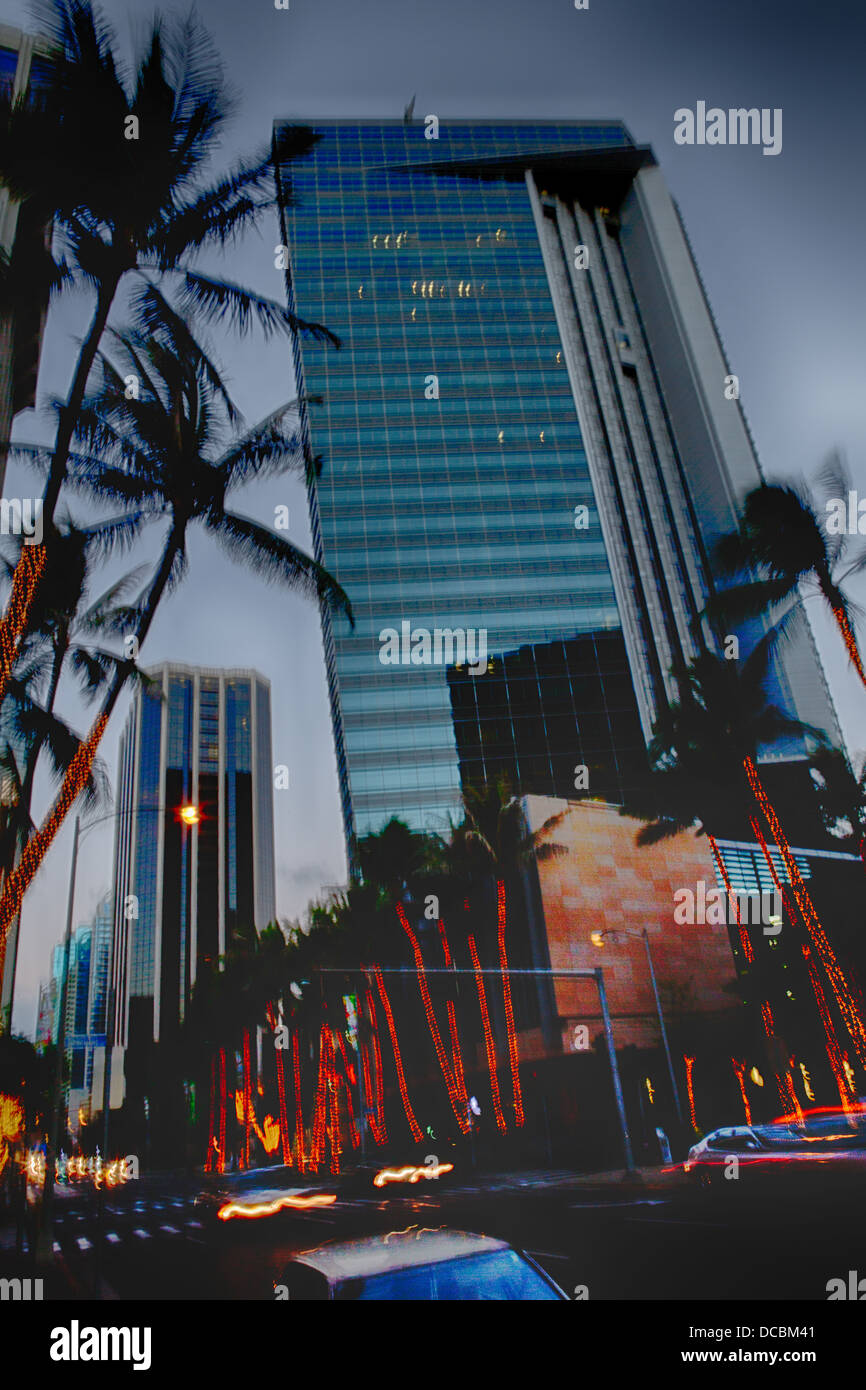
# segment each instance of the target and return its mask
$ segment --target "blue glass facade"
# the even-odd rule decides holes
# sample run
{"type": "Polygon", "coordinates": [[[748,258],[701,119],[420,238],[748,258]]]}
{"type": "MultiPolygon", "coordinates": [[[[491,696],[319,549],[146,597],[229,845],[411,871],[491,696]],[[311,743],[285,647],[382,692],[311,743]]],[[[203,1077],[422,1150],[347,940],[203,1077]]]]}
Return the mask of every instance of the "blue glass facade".
{"type": "Polygon", "coordinates": [[[386,630],[459,629],[485,639],[488,656],[586,633],[619,631],[620,620],[562,345],[525,179],[514,164],[561,151],[634,148],[624,126],[610,124],[443,123],[437,140],[425,138],[425,123],[315,123],[320,140],[309,155],[282,171],[283,188],[293,196],[282,215],[291,264],[289,295],[302,318],[324,323],[343,340],[340,350],[306,339],[295,347],[301,389],[324,399],[307,410],[312,449],[325,460],[310,506],[318,555],[347,589],[356,615],[356,629],[325,619],[325,644],[347,835],[364,834],[397,814],[416,827],[441,829],[460,800],[460,772],[447,674],[447,646],[439,663],[402,650],[400,664],[382,664],[386,630]],[[580,507],[586,507],[585,528],[575,529],[580,507]]]}

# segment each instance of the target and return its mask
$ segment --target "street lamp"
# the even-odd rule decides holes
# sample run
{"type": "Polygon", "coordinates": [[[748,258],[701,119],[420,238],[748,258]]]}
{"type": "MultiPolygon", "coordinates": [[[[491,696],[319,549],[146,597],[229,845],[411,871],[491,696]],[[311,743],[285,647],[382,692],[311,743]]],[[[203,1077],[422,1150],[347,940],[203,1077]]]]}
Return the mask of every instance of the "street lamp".
{"type": "Polygon", "coordinates": [[[650,975],[659,1021],[660,1031],[667,1062],[676,1112],[678,1121],[682,1126],[683,1120],[679,1093],[676,1080],[653,963],[649,941],[648,931],[645,926],[639,932],[622,928],[612,928],[593,931],[590,935],[590,942],[599,949],[604,948],[604,937],[620,935],[643,940],[646,952],[650,975]]]}

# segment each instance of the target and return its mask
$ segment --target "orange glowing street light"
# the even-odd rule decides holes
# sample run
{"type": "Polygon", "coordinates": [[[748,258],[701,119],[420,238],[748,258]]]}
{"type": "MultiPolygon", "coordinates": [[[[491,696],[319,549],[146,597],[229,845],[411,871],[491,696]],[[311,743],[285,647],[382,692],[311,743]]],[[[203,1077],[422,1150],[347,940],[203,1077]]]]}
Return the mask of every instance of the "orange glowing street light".
{"type": "Polygon", "coordinates": [[[178,815],[181,822],[188,826],[198,825],[201,819],[201,814],[199,806],[192,804],[184,804],[178,808],[178,815]]]}

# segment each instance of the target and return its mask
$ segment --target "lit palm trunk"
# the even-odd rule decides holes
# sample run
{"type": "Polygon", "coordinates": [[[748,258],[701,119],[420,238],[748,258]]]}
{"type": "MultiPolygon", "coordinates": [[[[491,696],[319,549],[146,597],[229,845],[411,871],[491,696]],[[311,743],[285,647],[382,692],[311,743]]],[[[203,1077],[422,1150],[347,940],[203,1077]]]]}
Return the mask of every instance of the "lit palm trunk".
{"type": "MultiPolygon", "coordinates": [[[[804,945],[802,949],[808,966],[810,979],[825,1035],[826,1052],[844,1108],[849,1107],[850,1091],[845,1075],[841,1051],[826,1001],[809,947],[804,945]]],[[[791,910],[789,898],[780,881],[763,833],[756,818],[751,816],[750,824],[764,856],[775,888],[793,921],[795,916],[791,910]]]]}
{"type": "Polygon", "coordinates": [[[455,1117],[461,1130],[465,1134],[469,1132],[469,1123],[465,1108],[462,1104],[453,1069],[448,1059],[434,1013],[419,943],[416,936],[409,923],[401,903],[396,903],[396,911],[400,924],[410,943],[415,961],[416,974],[429,1029],[455,1117]]]}
{"type": "Polygon", "coordinates": [[[11,592],[4,615],[0,620],[0,702],[4,696],[20,640],[26,629],[37,587],[46,565],[47,552],[44,545],[32,546],[23,545],[13,577],[11,592]]]}
{"type": "Polygon", "coordinates": [[[413,1137],[416,1143],[423,1142],[423,1135],[413,1110],[409,1096],[402,1059],[390,1002],[382,978],[381,970],[374,966],[374,974],[390,1037],[395,1060],[399,1088],[407,1120],[413,1137]]]}
{"type": "Polygon", "coordinates": [[[489,1019],[489,1015],[481,968],[474,937],[471,933],[468,937],[468,944],[475,973],[490,1080],[493,1105],[497,1128],[503,1133],[507,1130],[502,1109],[499,1083],[497,1073],[495,1048],[489,1019]]]}
{"type": "Polygon", "coordinates": [[[288,1129],[288,1119],[286,1093],[285,1064],[285,1049],[281,1048],[276,1051],[276,1067],[279,1102],[280,1132],[283,1162],[286,1166],[290,1165],[292,1160],[288,1129]]]}
{"type": "Polygon", "coordinates": [[[512,1002],[510,977],[505,942],[505,935],[507,920],[506,894],[504,881],[500,879],[497,884],[498,951],[503,980],[503,990],[509,1058],[513,1090],[513,1101],[516,1126],[523,1126],[525,1121],[519,1072],[519,1058],[512,1002]]]}
{"type": "Polygon", "coordinates": [[[804,923],[831,983],[841,1015],[849,1032],[860,1062],[866,1067],[866,1029],[849,985],[826,936],[774,810],[760,781],[754,761],[750,756],[744,759],[744,766],[750,786],[767,820],[782,858],[804,923]]]}
{"type": "Polygon", "coordinates": [[[850,659],[862,684],[866,687],[866,671],[863,666],[858,646],[851,624],[844,606],[836,604],[831,604],[833,615],[850,659]]]}

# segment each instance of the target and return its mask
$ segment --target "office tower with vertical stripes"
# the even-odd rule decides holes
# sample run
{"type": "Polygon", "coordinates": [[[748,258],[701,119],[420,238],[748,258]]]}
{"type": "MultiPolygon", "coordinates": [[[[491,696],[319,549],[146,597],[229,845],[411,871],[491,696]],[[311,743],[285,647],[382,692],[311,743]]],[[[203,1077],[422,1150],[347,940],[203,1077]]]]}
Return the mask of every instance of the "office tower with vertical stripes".
{"type": "MultiPolygon", "coordinates": [[[[617,121],[451,121],[430,116],[421,121],[313,120],[318,141],[304,157],[278,165],[289,304],[302,318],[324,323],[342,339],[339,351],[319,339],[296,340],[294,364],[310,451],[325,463],[309,493],[315,554],[347,588],[357,620],[353,630],[323,613],[325,652],[347,843],[397,814],[416,828],[443,829],[457,808],[466,768],[485,771],[485,743],[513,749],[520,791],[562,794],[553,780],[555,766],[607,764],[600,792],[616,801],[637,743],[644,747],[660,712],[677,696],[677,679],[703,643],[719,643],[704,614],[715,585],[715,540],[735,525],[741,498],[763,476],[681,219],[654,156],[617,121]],[[481,700],[467,687],[458,642],[438,665],[423,634],[437,630],[484,636],[495,687],[481,700]],[[383,633],[408,631],[399,662],[383,665],[383,633]]],[[[771,695],[787,712],[841,737],[808,622],[803,617],[773,665],[771,695]]],[[[781,758],[803,751],[796,741],[773,750],[781,758]]],[[[745,653],[755,629],[740,634],[745,653]]]]}

